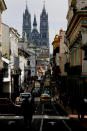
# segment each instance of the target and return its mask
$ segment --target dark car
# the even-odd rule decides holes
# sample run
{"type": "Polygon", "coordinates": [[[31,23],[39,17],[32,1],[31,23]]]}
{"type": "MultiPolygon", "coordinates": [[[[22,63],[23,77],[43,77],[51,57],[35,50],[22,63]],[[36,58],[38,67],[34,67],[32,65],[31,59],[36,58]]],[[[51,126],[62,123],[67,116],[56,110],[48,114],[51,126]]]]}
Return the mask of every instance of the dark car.
{"type": "Polygon", "coordinates": [[[14,103],[13,102],[13,101],[7,98],[0,98],[0,114],[14,114],[18,115],[21,114],[21,106],[17,105],[14,103]]]}
{"type": "Polygon", "coordinates": [[[23,92],[25,93],[20,93],[19,100],[20,105],[22,103],[24,99],[28,98],[29,102],[30,101],[32,100],[32,96],[30,92],[23,92]]]}

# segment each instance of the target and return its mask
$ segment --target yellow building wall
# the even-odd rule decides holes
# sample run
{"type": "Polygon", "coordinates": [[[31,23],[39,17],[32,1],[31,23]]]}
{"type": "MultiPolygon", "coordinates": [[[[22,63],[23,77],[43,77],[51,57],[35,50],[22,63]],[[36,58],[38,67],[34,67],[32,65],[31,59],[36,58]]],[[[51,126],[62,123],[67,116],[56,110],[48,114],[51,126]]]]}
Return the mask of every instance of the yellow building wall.
{"type": "Polygon", "coordinates": [[[53,50],[55,50],[58,46],[59,48],[59,43],[57,42],[55,42],[53,46],[53,50]]]}

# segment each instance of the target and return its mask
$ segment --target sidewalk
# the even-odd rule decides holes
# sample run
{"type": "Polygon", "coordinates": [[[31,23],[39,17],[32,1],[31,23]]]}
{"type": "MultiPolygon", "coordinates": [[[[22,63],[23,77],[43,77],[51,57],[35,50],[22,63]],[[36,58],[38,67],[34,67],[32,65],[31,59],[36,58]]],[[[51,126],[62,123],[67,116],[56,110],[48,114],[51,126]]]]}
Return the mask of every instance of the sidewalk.
{"type": "Polygon", "coordinates": [[[66,108],[63,106],[64,105],[58,102],[58,104],[62,107],[60,108],[64,108],[62,109],[66,111],[65,112],[69,115],[70,118],[77,119],[83,127],[87,128],[87,115],[84,116],[84,120],[79,120],[78,118],[78,114],[76,110],[74,110],[73,115],[71,110],[70,107],[67,106],[66,108]]]}

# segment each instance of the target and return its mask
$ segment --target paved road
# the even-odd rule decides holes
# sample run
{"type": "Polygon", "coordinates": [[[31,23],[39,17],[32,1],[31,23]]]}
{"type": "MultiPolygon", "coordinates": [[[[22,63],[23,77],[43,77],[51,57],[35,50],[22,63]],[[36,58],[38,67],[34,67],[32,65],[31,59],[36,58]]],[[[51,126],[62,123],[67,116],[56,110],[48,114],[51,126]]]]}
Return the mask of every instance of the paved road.
{"type": "Polygon", "coordinates": [[[34,116],[33,117],[32,128],[33,126],[33,131],[55,131],[53,130],[58,131],[74,131],[78,130],[85,131],[87,130],[83,128],[80,124],[78,120],[72,119],[68,116],[66,112],[63,111],[59,105],[55,105],[52,101],[52,103],[40,103],[38,102],[37,110],[36,111],[34,116]]]}
{"type": "MultiPolygon", "coordinates": [[[[71,119],[67,114],[63,112],[58,104],[58,106],[53,103],[54,102],[50,103],[41,103],[39,100],[39,98],[34,99],[39,101],[35,102],[37,103],[37,107],[34,116],[33,114],[32,125],[32,129],[29,130],[32,131],[55,131],[53,130],[58,131],[76,131],[80,130],[82,131],[86,131],[80,124],[78,120],[71,119]]],[[[24,121],[23,116],[19,116],[9,115],[5,116],[7,115],[0,115],[0,128],[12,130],[13,129],[22,129],[27,130],[27,128],[25,129],[24,125],[24,121]]]]}
{"type": "Polygon", "coordinates": [[[53,103],[39,103],[37,107],[37,109],[34,116],[33,117],[33,124],[32,122],[33,126],[33,130],[38,131],[46,131],[50,129],[50,130],[54,130],[55,128],[55,131],[60,129],[58,128],[61,128],[61,130],[71,131],[71,130],[70,128],[64,120],[68,120],[70,119],[69,116],[60,116],[53,103]],[[37,129],[34,127],[38,127],[37,129]]]}

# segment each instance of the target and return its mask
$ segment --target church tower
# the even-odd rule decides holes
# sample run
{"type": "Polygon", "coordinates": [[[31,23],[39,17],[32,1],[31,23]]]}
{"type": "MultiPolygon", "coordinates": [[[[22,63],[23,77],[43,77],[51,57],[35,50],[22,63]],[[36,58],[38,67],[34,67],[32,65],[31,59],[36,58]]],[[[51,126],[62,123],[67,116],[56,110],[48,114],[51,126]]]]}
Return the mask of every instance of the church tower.
{"type": "Polygon", "coordinates": [[[40,32],[41,44],[40,42],[41,46],[47,46],[49,49],[49,33],[48,29],[49,31],[48,26],[48,14],[46,13],[45,4],[44,5],[42,12],[40,16],[40,32]]]}
{"type": "Polygon", "coordinates": [[[35,46],[39,46],[40,44],[39,45],[40,41],[40,35],[37,29],[37,24],[36,15],[34,15],[33,27],[32,34],[32,42],[33,42],[35,46]]]}
{"type": "Polygon", "coordinates": [[[22,33],[22,37],[23,39],[26,33],[27,39],[30,43],[31,41],[31,15],[28,10],[27,4],[26,3],[26,8],[24,13],[23,14],[23,20],[22,33]]]}

